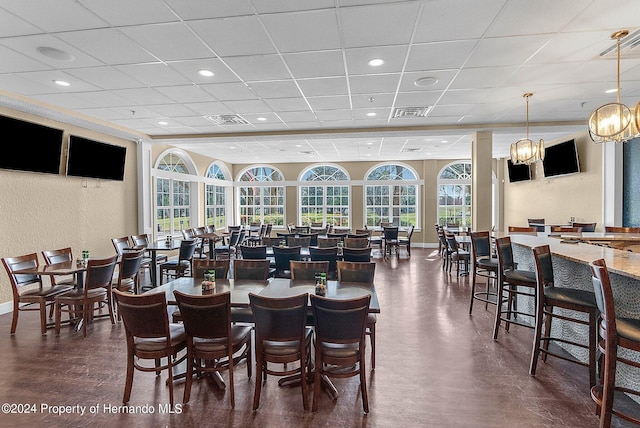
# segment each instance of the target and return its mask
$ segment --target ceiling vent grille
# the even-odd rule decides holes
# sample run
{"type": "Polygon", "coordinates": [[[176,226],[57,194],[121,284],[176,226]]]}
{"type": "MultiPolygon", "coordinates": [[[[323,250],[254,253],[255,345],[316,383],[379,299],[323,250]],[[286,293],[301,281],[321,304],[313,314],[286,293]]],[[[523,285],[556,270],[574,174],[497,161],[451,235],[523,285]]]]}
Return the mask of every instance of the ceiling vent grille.
{"type": "Polygon", "coordinates": [[[423,151],[423,148],[404,148],[400,151],[403,153],[419,153],[423,151]]]}
{"type": "MultiPolygon", "coordinates": [[[[640,30],[636,30],[625,37],[621,40],[621,44],[620,49],[621,57],[640,57],[640,30]]],[[[609,59],[617,59],[617,41],[599,54],[600,57],[609,59]]]]}
{"type": "Polygon", "coordinates": [[[204,118],[218,125],[224,126],[227,125],[245,125],[250,123],[239,115],[209,115],[204,118]]]}
{"type": "Polygon", "coordinates": [[[414,118],[412,117],[419,118],[426,117],[429,112],[432,108],[432,106],[425,106],[421,107],[401,107],[395,108],[393,114],[393,118],[414,118]]]}
{"type": "Polygon", "coordinates": [[[310,156],[316,156],[317,154],[317,152],[313,151],[299,151],[298,153],[303,155],[310,156]]]}

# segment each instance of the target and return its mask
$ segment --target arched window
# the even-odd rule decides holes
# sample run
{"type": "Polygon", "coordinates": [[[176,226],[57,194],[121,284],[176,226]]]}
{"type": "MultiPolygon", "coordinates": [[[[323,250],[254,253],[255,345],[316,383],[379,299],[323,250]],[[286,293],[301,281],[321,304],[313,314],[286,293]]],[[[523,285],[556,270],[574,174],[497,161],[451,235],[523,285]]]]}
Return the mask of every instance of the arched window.
{"type": "Polygon", "coordinates": [[[416,173],[408,167],[400,164],[383,164],[372,169],[365,177],[365,181],[378,182],[365,185],[365,208],[366,218],[365,225],[370,226],[378,226],[381,222],[390,222],[396,226],[407,226],[411,224],[418,226],[418,193],[418,184],[414,184],[418,179],[416,173]],[[414,181],[403,185],[402,181],[414,181]]]}
{"type": "Polygon", "coordinates": [[[213,225],[217,228],[225,228],[227,225],[227,194],[229,185],[225,183],[231,179],[215,161],[209,167],[205,175],[206,178],[212,180],[205,183],[205,221],[206,225],[213,225]]]}
{"type": "Polygon", "coordinates": [[[329,165],[319,165],[307,169],[301,176],[299,190],[300,199],[299,212],[300,221],[302,225],[310,225],[314,223],[332,224],[336,226],[349,226],[350,185],[338,183],[349,180],[348,174],[340,167],[329,165]]]}
{"type": "Polygon", "coordinates": [[[191,199],[190,195],[191,187],[191,182],[178,176],[195,173],[195,167],[177,151],[171,151],[160,157],[156,165],[156,169],[165,173],[157,175],[155,181],[156,187],[155,191],[156,195],[156,229],[159,236],[176,234],[183,229],[191,227],[191,199]],[[174,173],[177,177],[172,177],[174,173]]]}
{"type": "Polygon", "coordinates": [[[284,181],[282,174],[275,168],[268,166],[256,166],[244,170],[240,175],[238,179],[241,185],[238,188],[238,197],[240,220],[240,224],[247,225],[253,222],[272,224],[277,226],[281,226],[285,224],[284,212],[284,200],[285,186],[275,184],[280,181],[284,181]]]}
{"type": "Polygon", "coordinates": [[[456,223],[463,227],[471,227],[471,161],[461,161],[450,164],[441,170],[438,180],[438,223],[441,225],[456,223]]]}

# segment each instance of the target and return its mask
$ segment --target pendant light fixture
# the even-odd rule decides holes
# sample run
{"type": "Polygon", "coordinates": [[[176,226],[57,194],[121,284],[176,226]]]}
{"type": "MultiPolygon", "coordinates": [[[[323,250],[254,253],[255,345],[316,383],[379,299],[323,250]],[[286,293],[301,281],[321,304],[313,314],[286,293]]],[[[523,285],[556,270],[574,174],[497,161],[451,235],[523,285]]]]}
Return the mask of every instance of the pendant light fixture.
{"type": "Polygon", "coordinates": [[[618,142],[626,142],[634,138],[640,137],[640,103],[637,104],[633,110],[620,102],[620,95],[621,91],[620,82],[620,62],[621,40],[629,34],[628,30],[619,30],[611,35],[611,39],[617,40],[617,98],[616,103],[610,103],[603,105],[592,112],[588,122],[589,132],[591,138],[595,143],[618,142]]]}
{"type": "Polygon", "coordinates": [[[520,164],[524,164],[528,165],[540,160],[544,159],[545,150],[544,147],[544,142],[541,138],[537,143],[529,139],[529,99],[534,93],[526,93],[522,95],[526,100],[526,138],[519,140],[511,145],[510,152],[511,162],[516,165],[520,164]]]}

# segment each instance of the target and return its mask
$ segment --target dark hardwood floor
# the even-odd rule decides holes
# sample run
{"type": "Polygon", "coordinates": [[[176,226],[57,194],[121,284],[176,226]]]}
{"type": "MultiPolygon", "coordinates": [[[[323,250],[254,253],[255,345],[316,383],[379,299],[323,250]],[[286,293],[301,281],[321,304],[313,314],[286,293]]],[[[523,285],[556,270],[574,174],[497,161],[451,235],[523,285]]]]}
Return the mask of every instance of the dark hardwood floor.
{"type": "MultiPolygon", "coordinates": [[[[112,326],[107,319],[98,320],[89,325],[87,338],[65,326],[57,338],[51,329],[46,336],[39,335],[38,313],[21,313],[16,335],[9,336],[10,315],[0,315],[0,355],[5,375],[0,378],[0,394],[3,403],[36,405],[33,414],[0,414],[0,426],[109,426],[146,427],[157,426],[356,427],[595,427],[599,423],[589,393],[587,369],[555,359],[540,364],[536,378],[528,375],[533,330],[513,326],[509,333],[501,332],[498,342],[491,339],[494,309],[476,303],[473,316],[468,316],[469,278],[444,273],[436,250],[415,248],[411,258],[377,260],[376,283],[381,309],[377,325],[377,368],[373,371],[367,368],[370,414],[363,415],[357,377],[334,380],[341,396],[333,403],[326,394],[321,395],[318,413],[303,412],[299,387],[278,387],[277,378],[270,376],[263,389],[260,406],[256,412],[251,411],[254,386],[253,379],[248,380],[244,365],[235,369],[236,407],[231,410],[228,395],[209,380],[194,381],[189,404],[183,406],[179,414],[163,413],[160,405],[168,405],[168,390],[165,385],[166,375],[136,372],[130,406],[148,406],[154,413],[116,414],[105,411],[108,406],[121,406],[125,375],[125,345],[123,325],[112,326]],[[42,406],[85,406],[85,414],[56,414],[43,410],[42,406]],[[98,412],[90,414],[90,406],[97,406],[98,412]]],[[[184,385],[179,383],[175,386],[176,402],[181,404],[184,385]]],[[[614,417],[614,426],[624,425],[614,417]]]]}

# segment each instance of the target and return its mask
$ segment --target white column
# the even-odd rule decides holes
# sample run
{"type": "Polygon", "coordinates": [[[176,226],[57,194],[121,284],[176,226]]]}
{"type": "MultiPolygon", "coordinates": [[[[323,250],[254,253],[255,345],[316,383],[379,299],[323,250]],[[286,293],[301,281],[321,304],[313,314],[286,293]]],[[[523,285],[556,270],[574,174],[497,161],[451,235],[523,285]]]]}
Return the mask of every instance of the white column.
{"type": "Polygon", "coordinates": [[[492,131],[478,131],[473,134],[472,141],[472,196],[471,200],[472,204],[472,230],[491,230],[492,226],[492,138],[492,131]]]}

